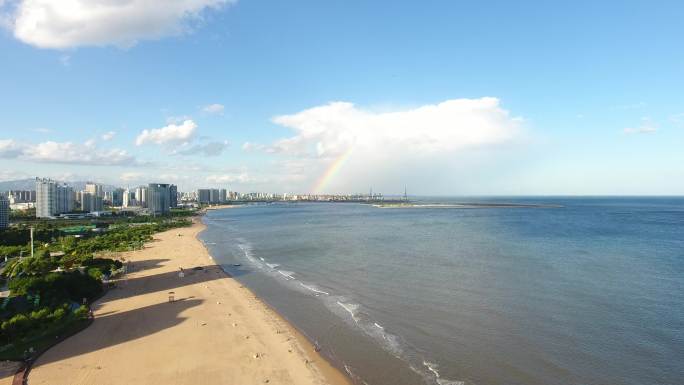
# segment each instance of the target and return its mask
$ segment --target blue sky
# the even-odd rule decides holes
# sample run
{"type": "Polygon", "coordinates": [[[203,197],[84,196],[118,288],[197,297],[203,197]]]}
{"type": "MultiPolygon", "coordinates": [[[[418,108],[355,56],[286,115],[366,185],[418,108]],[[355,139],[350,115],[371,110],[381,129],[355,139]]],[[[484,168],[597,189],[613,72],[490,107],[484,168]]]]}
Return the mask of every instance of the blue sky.
{"type": "Polygon", "coordinates": [[[99,10],[86,0],[64,0],[56,11],[48,0],[0,1],[0,163],[0,180],[45,176],[68,180],[89,179],[124,186],[156,181],[177,183],[182,190],[215,185],[240,191],[319,192],[355,192],[373,189],[388,194],[402,192],[405,184],[414,194],[684,194],[684,58],[681,2],[458,2],[309,1],[287,2],[204,0],[169,0],[163,9],[148,0],[112,1],[99,10]]]}

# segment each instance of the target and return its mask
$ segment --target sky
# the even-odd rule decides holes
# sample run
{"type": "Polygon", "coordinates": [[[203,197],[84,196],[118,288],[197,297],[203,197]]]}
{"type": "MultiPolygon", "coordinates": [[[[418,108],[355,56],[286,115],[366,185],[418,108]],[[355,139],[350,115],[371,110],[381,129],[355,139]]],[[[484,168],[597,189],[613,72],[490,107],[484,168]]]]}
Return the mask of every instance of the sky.
{"type": "Polygon", "coordinates": [[[375,192],[420,195],[684,195],[684,22],[684,3],[677,1],[514,1],[371,1],[147,0],[0,0],[0,181],[44,176],[66,181],[89,180],[125,187],[153,182],[177,184],[182,192],[210,186],[243,192],[336,193],[375,192]]]}

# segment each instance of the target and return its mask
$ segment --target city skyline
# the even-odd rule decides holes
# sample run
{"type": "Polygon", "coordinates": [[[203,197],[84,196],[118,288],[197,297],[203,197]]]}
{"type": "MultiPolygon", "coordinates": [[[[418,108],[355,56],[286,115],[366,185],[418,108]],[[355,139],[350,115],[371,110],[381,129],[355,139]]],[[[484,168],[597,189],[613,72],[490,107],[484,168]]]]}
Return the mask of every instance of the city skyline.
{"type": "Polygon", "coordinates": [[[138,0],[126,7],[113,1],[96,13],[87,2],[71,0],[68,14],[44,1],[0,1],[0,83],[6,91],[0,97],[0,137],[1,181],[38,177],[68,181],[94,180],[117,186],[135,186],[155,181],[177,185],[180,191],[230,186],[232,190],[283,193],[358,193],[373,188],[388,194],[402,195],[405,186],[414,195],[684,195],[684,105],[681,101],[683,54],[676,47],[684,29],[676,18],[684,9],[678,2],[665,2],[656,7],[644,2],[604,3],[581,2],[559,8],[535,2],[480,4],[385,2],[263,4],[258,1],[201,0],[155,9],[138,0]]]}

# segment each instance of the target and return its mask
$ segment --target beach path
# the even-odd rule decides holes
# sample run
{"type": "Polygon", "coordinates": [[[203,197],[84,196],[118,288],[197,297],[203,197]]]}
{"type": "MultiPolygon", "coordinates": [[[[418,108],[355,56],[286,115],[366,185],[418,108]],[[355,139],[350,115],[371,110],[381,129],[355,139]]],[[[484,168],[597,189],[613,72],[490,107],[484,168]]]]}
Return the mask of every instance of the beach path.
{"type": "Polygon", "coordinates": [[[129,262],[130,270],[126,277],[93,306],[95,317],[93,324],[83,331],[50,349],[38,359],[29,375],[29,385],[89,384],[240,384],[348,384],[347,379],[320,357],[307,342],[286,322],[237,281],[227,276],[211,259],[205,248],[195,237],[205,226],[197,222],[191,227],[176,229],[157,234],[154,241],[147,244],[144,250],[121,254],[129,262]],[[178,277],[182,266],[185,277],[178,277]]]}

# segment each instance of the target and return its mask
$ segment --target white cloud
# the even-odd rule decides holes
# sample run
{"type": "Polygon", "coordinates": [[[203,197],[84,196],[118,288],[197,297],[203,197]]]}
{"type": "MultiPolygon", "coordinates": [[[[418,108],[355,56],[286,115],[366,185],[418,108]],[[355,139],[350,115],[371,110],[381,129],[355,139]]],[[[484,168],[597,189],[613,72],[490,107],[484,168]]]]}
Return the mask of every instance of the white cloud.
{"type": "Polygon", "coordinates": [[[237,174],[231,174],[211,175],[207,176],[206,181],[209,183],[219,184],[224,183],[246,183],[255,182],[254,178],[250,177],[248,173],[244,172],[237,174]]]}
{"type": "Polygon", "coordinates": [[[124,182],[128,182],[137,181],[141,180],[144,176],[144,174],[139,172],[127,172],[120,174],[119,179],[124,182]]]}
{"type": "Polygon", "coordinates": [[[0,140],[0,158],[9,158],[7,159],[15,158],[21,155],[23,151],[23,149],[21,145],[15,141],[11,139],[4,140],[0,140]]]}
{"type": "Polygon", "coordinates": [[[98,46],[113,45],[123,47],[131,47],[141,40],[154,40],[169,36],[181,35],[192,31],[194,25],[202,21],[204,11],[219,8],[236,0],[168,0],[161,2],[154,0],[127,0],[123,1],[109,0],[17,0],[9,11],[4,12],[0,17],[0,22],[7,28],[11,29],[15,37],[23,42],[40,48],[65,49],[82,46],[98,46]]]}
{"type": "Polygon", "coordinates": [[[85,143],[81,145],[70,142],[58,142],[48,141],[33,145],[29,145],[25,147],[21,158],[32,161],[39,162],[62,163],[89,165],[130,165],[135,163],[134,157],[129,154],[124,150],[118,149],[101,150],[95,147],[94,143],[85,143]]]}
{"type": "MultiPolygon", "coordinates": [[[[452,99],[437,104],[379,112],[358,107],[348,102],[335,102],[301,111],[294,114],[275,117],[272,122],[294,130],[294,135],[277,141],[269,145],[246,143],[241,147],[247,151],[258,150],[282,155],[286,159],[279,162],[284,175],[294,180],[306,176],[312,184],[333,164],[339,164],[338,170],[329,181],[333,186],[328,191],[367,191],[369,184],[391,185],[399,191],[407,180],[423,178],[430,175],[444,183],[458,183],[450,172],[465,162],[465,157],[475,153],[490,151],[503,144],[513,142],[522,136],[522,119],[513,117],[501,107],[498,99],[489,97],[475,99],[452,99]]],[[[315,191],[325,185],[319,183],[312,185],[309,191],[315,191]]]]}
{"type": "Polygon", "coordinates": [[[630,135],[635,134],[644,134],[655,133],[657,130],[657,128],[650,118],[645,117],[641,119],[642,122],[640,126],[636,127],[629,127],[624,129],[622,133],[630,135]]]}
{"type": "Polygon", "coordinates": [[[355,107],[352,103],[342,102],[335,102],[305,110],[296,114],[280,116],[273,119],[275,123],[292,129],[296,132],[295,136],[278,141],[271,147],[274,151],[300,155],[307,154],[317,157],[335,157],[352,148],[370,151],[387,151],[391,149],[400,149],[403,153],[424,154],[438,153],[499,143],[512,139],[518,133],[519,119],[510,118],[508,112],[499,107],[499,99],[486,97],[478,99],[455,99],[432,105],[427,105],[412,109],[379,113],[355,107]]]}
{"type": "Polygon", "coordinates": [[[135,144],[138,146],[148,143],[160,144],[175,143],[187,143],[192,139],[197,128],[197,124],[193,121],[188,119],[181,124],[176,124],[172,123],[162,128],[149,130],[143,130],[136,139],[135,144]]]}
{"type": "Polygon", "coordinates": [[[113,131],[109,131],[101,136],[101,139],[104,141],[108,141],[112,139],[113,139],[116,134],[117,133],[113,131]]]}
{"type": "Polygon", "coordinates": [[[191,179],[189,175],[180,175],[176,173],[172,174],[162,174],[158,175],[157,179],[161,181],[168,182],[173,182],[175,183],[181,181],[186,181],[191,179]]]}
{"type": "Polygon", "coordinates": [[[652,126],[640,126],[642,127],[634,128],[626,128],[622,131],[626,134],[636,134],[655,133],[657,130],[657,128],[652,126]]]}
{"type": "Polygon", "coordinates": [[[10,139],[6,140],[0,140],[0,158],[18,159],[22,160],[45,163],[57,163],[91,165],[124,165],[137,163],[135,158],[124,150],[118,149],[99,149],[94,140],[89,140],[81,144],[69,142],[60,142],[48,141],[35,144],[20,143],[10,139]]]}
{"type": "Polygon", "coordinates": [[[180,116],[168,116],[166,119],[166,123],[169,124],[179,124],[185,121],[186,120],[192,120],[191,116],[186,115],[182,115],[180,116]]]}
{"type": "Polygon", "coordinates": [[[231,144],[227,141],[214,141],[203,144],[196,144],[185,149],[181,149],[174,152],[174,154],[179,155],[195,155],[214,156],[218,156],[222,154],[231,144]]]}
{"type": "Polygon", "coordinates": [[[202,112],[203,111],[210,114],[223,114],[225,107],[221,104],[211,104],[202,108],[202,112]]]}
{"type": "Polygon", "coordinates": [[[7,169],[0,169],[0,181],[8,181],[22,179],[27,179],[31,177],[33,176],[22,171],[13,170],[7,169]]]}
{"type": "Polygon", "coordinates": [[[250,151],[259,151],[272,152],[270,147],[265,145],[251,142],[246,142],[241,146],[244,151],[252,152],[250,151]]]}
{"type": "Polygon", "coordinates": [[[84,146],[89,149],[91,149],[95,147],[96,143],[95,139],[89,139],[84,142],[84,146]]]}

